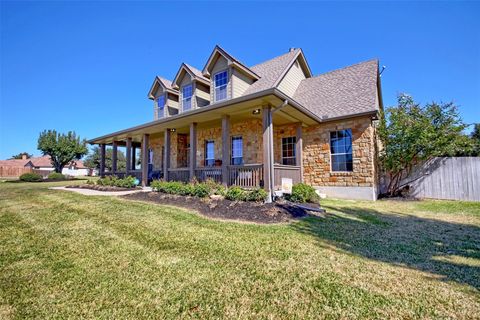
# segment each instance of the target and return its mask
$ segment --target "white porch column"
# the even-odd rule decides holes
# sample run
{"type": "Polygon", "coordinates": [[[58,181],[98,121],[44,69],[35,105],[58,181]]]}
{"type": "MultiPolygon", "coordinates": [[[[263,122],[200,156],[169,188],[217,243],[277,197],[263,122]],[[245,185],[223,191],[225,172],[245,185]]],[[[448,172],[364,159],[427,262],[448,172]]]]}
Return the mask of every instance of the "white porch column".
{"type": "Polygon", "coordinates": [[[113,141],[112,146],[112,172],[114,175],[117,171],[117,157],[118,145],[117,141],[113,141]]]}
{"type": "Polygon", "coordinates": [[[302,123],[298,123],[296,126],[296,154],[296,165],[301,167],[300,168],[300,174],[301,182],[303,182],[303,139],[302,134],[303,136],[302,129],[302,123]]]}
{"type": "Polygon", "coordinates": [[[104,144],[100,144],[100,170],[99,175],[102,177],[106,176],[105,175],[105,163],[106,145],[104,144]]]}
{"type": "Polygon", "coordinates": [[[190,152],[189,157],[190,157],[189,161],[190,163],[189,167],[190,175],[189,175],[192,180],[195,176],[196,161],[197,145],[197,124],[195,123],[191,123],[190,126],[190,152]]]}
{"type": "Polygon", "coordinates": [[[170,129],[165,129],[164,136],[165,139],[164,144],[164,165],[163,172],[164,178],[167,182],[168,180],[168,170],[170,167],[170,155],[171,141],[171,137],[170,139],[171,134],[170,129]]]}
{"type": "Polygon", "coordinates": [[[273,132],[272,111],[271,106],[264,106],[262,114],[263,132],[263,159],[264,187],[268,194],[267,202],[272,202],[272,195],[274,187],[273,185],[274,177],[274,170],[273,165],[274,161],[273,156],[273,132]]]}
{"type": "Polygon", "coordinates": [[[131,157],[132,149],[132,138],[127,138],[126,143],[126,175],[128,175],[131,170],[132,165],[131,167],[132,155],[131,157]]]}
{"type": "Polygon", "coordinates": [[[230,133],[230,118],[227,114],[222,117],[222,183],[226,185],[228,184],[228,165],[230,165],[230,143],[229,139],[230,133]]]}
{"type": "Polygon", "coordinates": [[[148,133],[143,135],[142,144],[142,160],[141,164],[142,172],[142,187],[146,187],[148,184],[148,159],[149,155],[148,154],[149,137],[148,133]]]}

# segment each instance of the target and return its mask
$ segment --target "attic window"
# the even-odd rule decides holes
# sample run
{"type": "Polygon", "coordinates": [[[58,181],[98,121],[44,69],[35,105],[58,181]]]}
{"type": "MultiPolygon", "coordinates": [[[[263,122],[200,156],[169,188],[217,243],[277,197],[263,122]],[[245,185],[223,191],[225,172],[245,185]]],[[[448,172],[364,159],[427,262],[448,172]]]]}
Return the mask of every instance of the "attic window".
{"type": "Polygon", "coordinates": [[[191,109],[192,105],[192,95],[193,91],[192,89],[192,85],[187,85],[182,88],[182,109],[183,111],[187,111],[191,109]]]}
{"type": "Polygon", "coordinates": [[[214,87],[215,97],[215,101],[219,101],[223,100],[227,98],[227,90],[228,74],[226,70],[215,74],[214,77],[214,82],[215,89],[214,87]]]}

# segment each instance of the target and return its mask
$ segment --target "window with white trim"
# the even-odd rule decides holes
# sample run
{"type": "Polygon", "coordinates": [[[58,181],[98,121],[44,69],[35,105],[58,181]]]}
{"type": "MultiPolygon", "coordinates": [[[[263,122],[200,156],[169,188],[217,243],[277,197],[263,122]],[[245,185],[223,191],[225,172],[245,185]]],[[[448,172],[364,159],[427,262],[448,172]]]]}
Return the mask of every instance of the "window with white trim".
{"type": "Polygon", "coordinates": [[[164,115],[165,97],[165,95],[160,95],[162,96],[157,97],[156,101],[157,105],[157,116],[158,118],[162,118],[164,115]]]}
{"type": "Polygon", "coordinates": [[[331,162],[331,171],[349,172],[353,171],[352,139],[352,133],[351,129],[345,129],[347,130],[342,130],[330,132],[330,140],[331,162]]]}
{"type": "Polygon", "coordinates": [[[242,165],[243,163],[243,141],[242,136],[233,136],[231,142],[231,148],[232,152],[231,163],[233,165],[242,165]]]}
{"type": "Polygon", "coordinates": [[[205,166],[212,166],[215,164],[214,149],[214,141],[212,140],[209,140],[205,141],[205,166]]]}
{"type": "Polygon", "coordinates": [[[216,73],[214,76],[214,85],[215,101],[219,101],[223,100],[227,98],[227,89],[228,77],[228,73],[227,70],[216,73]]]}
{"type": "Polygon", "coordinates": [[[182,109],[183,111],[187,111],[191,109],[192,107],[192,99],[193,91],[193,87],[191,84],[183,87],[182,88],[182,109]]]}
{"type": "Polygon", "coordinates": [[[296,165],[296,137],[292,136],[294,137],[286,137],[282,138],[282,164],[285,165],[296,165]]]}

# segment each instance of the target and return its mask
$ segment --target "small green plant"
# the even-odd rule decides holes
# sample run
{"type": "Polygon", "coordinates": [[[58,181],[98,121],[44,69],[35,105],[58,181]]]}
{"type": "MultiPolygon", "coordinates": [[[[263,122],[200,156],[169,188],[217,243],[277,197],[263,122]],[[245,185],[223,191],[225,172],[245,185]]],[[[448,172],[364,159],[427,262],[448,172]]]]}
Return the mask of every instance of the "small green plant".
{"type": "Polygon", "coordinates": [[[264,189],[260,188],[258,188],[251,190],[247,191],[246,198],[247,201],[264,202],[268,194],[267,193],[264,189]]]}
{"type": "Polygon", "coordinates": [[[61,174],[62,173],[53,172],[48,175],[48,179],[53,180],[64,180],[66,179],[65,175],[61,174]]]}
{"type": "Polygon", "coordinates": [[[136,185],[135,177],[129,176],[123,178],[119,178],[115,176],[107,176],[107,177],[97,180],[97,185],[106,186],[113,186],[125,188],[134,188],[136,185]]]}
{"type": "Polygon", "coordinates": [[[245,201],[246,199],[246,193],[242,188],[235,186],[228,188],[227,192],[226,193],[225,198],[232,201],[245,201]]]}
{"type": "Polygon", "coordinates": [[[95,183],[95,181],[90,179],[88,180],[87,180],[86,184],[90,185],[94,185],[95,183]]]}
{"type": "Polygon", "coordinates": [[[40,174],[36,173],[24,173],[18,178],[22,181],[29,182],[38,182],[43,181],[43,177],[40,174]]]}
{"type": "Polygon", "coordinates": [[[320,198],[313,187],[303,183],[297,183],[299,184],[295,184],[292,188],[292,192],[291,194],[286,196],[286,199],[293,202],[302,203],[308,202],[313,203],[318,203],[320,199],[320,198]]]}
{"type": "Polygon", "coordinates": [[[211,192],[211,190],[210,186],[206,183],[198,183],[193,185],[192,195],[202,198],[209,196],[211,192]]]}

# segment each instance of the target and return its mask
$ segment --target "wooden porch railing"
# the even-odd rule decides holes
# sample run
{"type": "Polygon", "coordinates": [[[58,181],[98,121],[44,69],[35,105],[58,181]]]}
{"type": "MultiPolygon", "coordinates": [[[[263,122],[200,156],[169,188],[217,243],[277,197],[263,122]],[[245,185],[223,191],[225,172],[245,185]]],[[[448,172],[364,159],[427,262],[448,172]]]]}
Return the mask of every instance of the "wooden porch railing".
{"type": "Polygon", "coordinates": [[[249,188],[259,187],[263,185],[263,164],[247,164],[245,165],[232,165],[228,166],[228,185],[233,185],[242,187],[249,188]]]}
{"type": "Polygon", "coordinates": [[[195,169],[195,176],[198,181],[206,181],[207,179],[211,179],[218,183],[222,183],[222,168],[220,167],[200,167],[195,169]]]}
{"type": "Polygon", "coordinates": [[[190,179],[189,172],[189,168],[171,168],[169,169],[168,170],[168,180],[171,181],[175,181],[188,182],[190,179]]]}
{"type": "Polygon", "coordinates": [[[281,187],[282,179],[283,178],[288,178],[292,179],[293,183],[294,184],[299,183],[302,181],[301,176],[301,170],[300,166],[294,166],[286,165],[274,164],[274,188],[281,187]]]}

